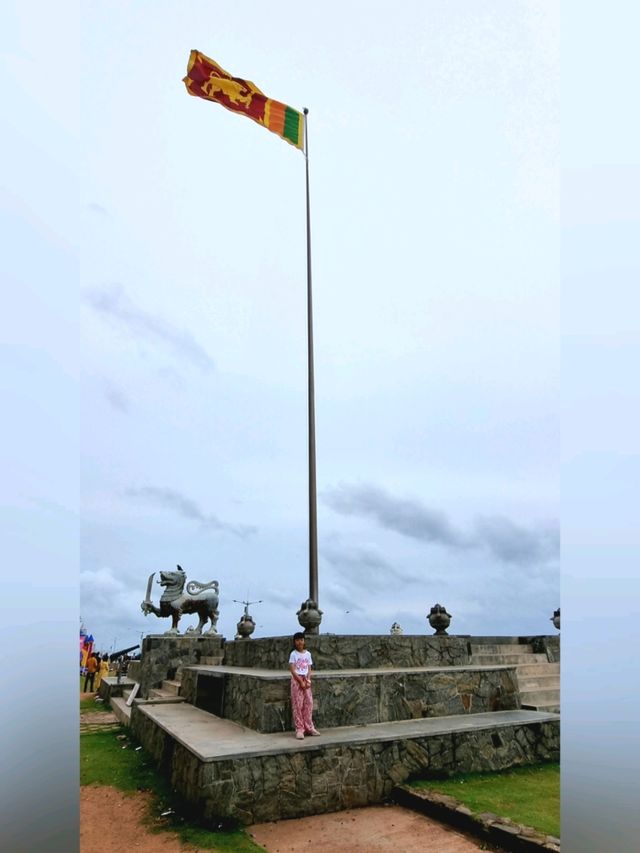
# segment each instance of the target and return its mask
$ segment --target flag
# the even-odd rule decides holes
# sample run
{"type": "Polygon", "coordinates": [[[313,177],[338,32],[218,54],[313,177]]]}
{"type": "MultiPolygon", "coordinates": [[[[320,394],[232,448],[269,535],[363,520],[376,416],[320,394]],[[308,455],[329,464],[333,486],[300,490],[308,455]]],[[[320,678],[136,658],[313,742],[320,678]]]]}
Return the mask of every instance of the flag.
{"type": "Polygon", "coordinates": [[[276,134],[299,149],[304,148],[303,116],[300,112],[278,101],[268,98],[251,82],[241,78],[233,77],[215,62],[197,50],[192,50],[189,58],[187,76],[182,79],[190,95],[203,98],[220,104],[230,110],[247,116],[276,134]]]}

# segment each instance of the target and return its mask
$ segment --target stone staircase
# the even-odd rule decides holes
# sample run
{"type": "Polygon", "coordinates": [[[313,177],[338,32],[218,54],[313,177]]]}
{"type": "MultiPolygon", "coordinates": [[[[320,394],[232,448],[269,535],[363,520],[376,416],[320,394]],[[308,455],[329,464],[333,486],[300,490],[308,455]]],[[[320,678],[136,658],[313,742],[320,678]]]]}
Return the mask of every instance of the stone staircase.
{"type": "MultiPolygon", "coordinates": [[[[131,721],[132,703],[128,702],[135,684],[136,678],[140,673],[140,666],[133,671],[134,679],[128,678],[122,679],[121,684],[117,686],[116,679],[111,679],[114,683],[110,686],[108,698],[118,722],[125,726],[129,726],[131,721]]],[[[173,678],[163,679],[159,687],[150,688],[148,692],[148,699],[158,703],[184,703],[184,699],[181,695],[183,665],[177,665],[173,678]]],[[[201,665],[215,666],[221,664],[223,657],[222,649],[218,655],[202,656],[200,660],[201,665]]],[[[138,699],[141,694],[137,693],[138,699]]]]}
{"type": "Polygon", "coordinates": [[[169,679],[163,680],[160,688],[152,688],[149,692],[149,698],[156,699],[174,699],[179,698],[181,686],[181,678],[176,679],[169,679]]]}
{"type": "Polygon", "coordinates": [[[477,644],[471,643],[471,664],[479,666],[495,666],[504,665],[515,666],[520,692],[522,709],[545,711],[555,713],[560,713],[560,663],[550,662],[545,654],[534,652],[531,644],[523,643],[503,643],[477,644]]]}

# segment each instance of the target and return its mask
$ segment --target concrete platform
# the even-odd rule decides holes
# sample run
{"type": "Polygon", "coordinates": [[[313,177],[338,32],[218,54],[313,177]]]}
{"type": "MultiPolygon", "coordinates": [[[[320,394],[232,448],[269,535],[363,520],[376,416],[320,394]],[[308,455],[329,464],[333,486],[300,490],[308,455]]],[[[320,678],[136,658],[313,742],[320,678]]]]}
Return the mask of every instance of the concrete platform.
{"type": "Polygon", "coordinates": [[[98,690],[98,695],[106,701],[112,702],[114,697],[122,697],[126,691],[130,691],[135,686],[136,682],[130,678],[122,676],[119,681],[116,676],[106,676],[101,679],[100,686],[98,690]]]}
{"type": "MultiPolygon", "coordinates": [[[[319,728],[328,728],[477,713],[518,709],[520,705],[515,668],[504,664],[491,667],[465,666],[429,666],[348,668],[314,672],[314,721],[319,728]]],[[[183,669],[181,694],[188,702],[219,717],[232,720],[262,733],[272,733],[291,730],[290,675],[285,669],[231,666],[195,666],[183,669]]]]}
{"type": "Polygon", "coordinates": [[[342,727],[324,731],[320,736],[297,741],[292,732],[260,733],[186,704],[161,704],[134,701],[131,723],[133,733],[168,775],[171,784],[183,800],[185,807],[212,825],[223,815],[248,823],[328,812],[385,801],[395,786],[420,773],[441,775],[453,772],[486,771],[559,759],[559,719],[558,715],[519,710],[342,727]]]}
{"type": "Polygon", "coordinates": [[[191,705],[165,704],[157,705],[148,701],[139,706],[138,710],[205,762],[233,758],[277,754],[344,744],[364,744],[482,730],[498,730],[506,726],[521,725],[558,720],[557,714],[518,710],[477,714],[467,717],[454,716],[355,726],[338,727],[324,731],[320,737],[306,736],[303,742],[295,739],[294,732],[260,733],[231,721],[222,719],[191,705]]]}
{"type": "Polygon", "coordinates": [[[127,727],[130,725],[131,713],[131,707],[126,704],[126,699],[123,697],[113,697],[111,700],[111,708],[118,722],[122,725],[127,727]]]}

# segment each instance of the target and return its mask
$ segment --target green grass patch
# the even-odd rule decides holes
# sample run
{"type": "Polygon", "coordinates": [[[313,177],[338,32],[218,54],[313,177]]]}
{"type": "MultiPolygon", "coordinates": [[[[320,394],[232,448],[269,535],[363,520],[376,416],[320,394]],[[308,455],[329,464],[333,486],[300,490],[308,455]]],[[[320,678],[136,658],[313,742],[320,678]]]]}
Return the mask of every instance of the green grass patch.
{"type": "Polygon", "coordinates": [[[80,699],[80,712],[105,711],[111,710],[109,702],[97,702],[94,697],[80,699]]]}
{"type": "Polygon", "coordinates": [[[118,732],[110,731],[80,734],[80,785],[96,785],[112,786],[124,792],[151,791],[164,794],[160,789],[160,782],[149,758],[141,755],[143,749],[136,752],[134,746],[127,736],[123,739],[119,739],[118,732]]]}
{"type": "Polygon", "coordinates": [[[502,817],[506,817],[550,835],[560,837],[560,765],[555,763],[516,768],[496,773],[483,773],[463,774],[444,780],[414,780],[409,783],[412,787],[428,789],[452,796],[475,812],[492,812],[502,817]]]}
{"type": "Polygon", "coordinates": [[[147,828],[152,831],[174,831],[183,843],[223,853],[264,853],[264,849],[251,840],[247,834],[229,821],[221,821],[221,829],[213,832],[180,815],[186,814],[185,807],[171,790],[168,781],[157,772],[149,755],[134,742],[124,728],[120,733],[112,731],[81,734],[80,739],[80,785],[102,785],[114,787],[129,795],[139,791],[150,791],[153,796],[152,808],[147,821],[147,828]],[[160,812],[173,809],[173,814],[161,818],[160,812]]]}

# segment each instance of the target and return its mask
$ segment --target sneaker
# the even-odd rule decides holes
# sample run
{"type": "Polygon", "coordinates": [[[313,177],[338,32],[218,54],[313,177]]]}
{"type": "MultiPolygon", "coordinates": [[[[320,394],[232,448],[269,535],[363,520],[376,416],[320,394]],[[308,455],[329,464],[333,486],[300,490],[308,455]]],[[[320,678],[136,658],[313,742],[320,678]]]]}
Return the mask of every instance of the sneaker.
{"type": "Polygon", "coordinates": [[[316,729],[315,728],[311,730],[307,733],[313,736],[320,736],[321,733],[316,729]]]}
{"type": "Polygon", "coordinates": [[[304,732],[300,731],[297,731],[295,736],[296,738],[301,740],[304,739],[304,732]]]}

